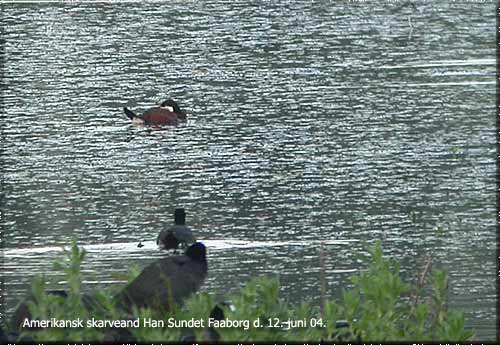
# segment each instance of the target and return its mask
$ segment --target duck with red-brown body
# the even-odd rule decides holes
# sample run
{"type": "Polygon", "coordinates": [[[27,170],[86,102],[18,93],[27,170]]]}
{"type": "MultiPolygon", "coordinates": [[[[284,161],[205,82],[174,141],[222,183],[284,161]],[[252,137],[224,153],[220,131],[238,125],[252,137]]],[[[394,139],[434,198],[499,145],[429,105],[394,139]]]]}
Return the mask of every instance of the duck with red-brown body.
{"type": "Polygon", "coordinates": [[[131,119],[134,124],[159,126],[164,125],[178,125],[179,123],[187,120],[186,113],[182,111],[177,103],[173,99],[169,99],[161,103],[160,106],[153,107],[147,110],[141,115],[137,115],[126,107],[124,107],[124,111],[127,117],[131,119]]]}

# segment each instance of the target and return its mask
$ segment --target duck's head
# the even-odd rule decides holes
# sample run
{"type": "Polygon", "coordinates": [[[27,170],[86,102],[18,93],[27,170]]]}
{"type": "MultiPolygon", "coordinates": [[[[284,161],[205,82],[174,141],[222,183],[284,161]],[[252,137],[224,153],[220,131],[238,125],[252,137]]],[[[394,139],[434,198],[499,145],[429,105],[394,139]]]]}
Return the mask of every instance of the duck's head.
{"type": "Polygon", "coordinates": [[[203,243],[199,242],[197,242],[192,245],[186,250],[185,255],[187,256],[193,260],[198,262],[202,262],[206,263],[206,248],[203,243]]]}
{"type": "Polygon", "coordinates": [[[184,208],[176,208],[174,212],[174,220],[176,225],[185,225],[185,221],[186,215],[184,208]]]}
{"type": "Polygon", "coordinates": [[[172,99],[168,99],[160,104],[161,107],[166,108],[172,112],[178,113],[181,112],[179,105],[173,100],[172,99]]]}
{"type": "Polygon", "coordinates": [[[168,110],[177,114],[179,119],[184,120],[186,119],[186,113],[181,110],[178,104],[174,100],[170,99],[168,99],[160,104],[160,107],[168,109],[168,110]]]}

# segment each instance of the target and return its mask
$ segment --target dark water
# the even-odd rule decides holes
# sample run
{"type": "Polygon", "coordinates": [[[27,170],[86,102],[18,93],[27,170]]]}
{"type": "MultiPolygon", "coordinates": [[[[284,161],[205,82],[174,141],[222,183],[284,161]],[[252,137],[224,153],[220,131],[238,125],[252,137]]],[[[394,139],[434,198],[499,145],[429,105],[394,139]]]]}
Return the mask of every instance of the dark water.
{"type": "Polygon", "coordinates": [[[422,271],[429,253],[437,266],[450,272],[450,308],[466,312],[467,327],[475,329],[477,340],[495,337],[495,59],[495,9],[493,3],[443,2],[336,3],[324,1],[310,3],[278,2],[176,2],[157,4],[3,4],[4,76],[2,127],[4,188],[3,213],[4,279],[7,310],[11,310],[35,274],[53,275],[51,261],[62,254],[54,248],[76,239],[90,251],[85,268],[87,289],[101,283],[117,286],[116,273],[125,272],[131,264],[143,265],[160,255],[152,242],[160,230],[170,223],[174,207],[186,207],[189,223],[209,248],[210,277],[204,289],[216,295],[234,291],[252,276],[279,273],[285,296],[297,301],[319,299],[319,246],[324,240],[329,296],[338,297],[349,277],[362,267],[356,256],[366,253],[366,243],[382,240],[386,254],[400,261],[406,277],[413,278],[422,271]],[[125,105],[138,111],[169,97],[175,98],[190,116],[186,125],[154,131],[132,126],[120,110],[125,105]],[[141,250],[135,246],[140,240],[147,244],[141,250]]]}

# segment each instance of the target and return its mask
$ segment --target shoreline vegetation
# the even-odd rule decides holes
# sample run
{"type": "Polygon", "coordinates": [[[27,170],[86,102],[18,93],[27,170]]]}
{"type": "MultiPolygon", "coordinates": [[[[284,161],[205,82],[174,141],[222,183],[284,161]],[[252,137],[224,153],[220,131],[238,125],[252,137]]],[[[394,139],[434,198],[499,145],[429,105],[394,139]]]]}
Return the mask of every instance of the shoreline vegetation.
{"type": "MultiPolygon", "coordinates": [[[[366,268],[351,277],[352,287],[344,290],[341,300],[328,299],[326,294],[324,273],[320,276],[320,305],[307,302],[295,306],[280,296],[279,278],[260,277],[251,280],[240,291],[226,297],[224,302],[217,301],[210,293],[198,293],[185,300],[183,305],[175,305],[167,310],[134,307],[131,311],[120,308],[113,293],[104,288],[91,295],[82,292],[83,288],[80,268],[86,253],[74,243],[63,260],[56,261],[54,268],[64,272],[67,284],[66,291],[52,292],[46,288],[47,283],[44,277],[37,277],[33,280],[29,296],[19,304],[3,337],[10,341],[60,341],[64,340],[121,341],[232,341],[236,340],[247,341],[269,340],[276,341],[312,340],[325,341],[397,341],[406,340],[433,341],[463,341],[473,339],[474,333],[466,328],[463,313],[448,310],[447,298],[448,290],[448,278],[444,271],[432,270],[430,258],[413,283],[404,282],[400,276],[398,263],[383,256],[382,246],[379,241],[369,249],[370,257],[363,259],[366,268]]],[[[325,256],[322,248],[319,254],[320,272],[324,271],[325,256]]]]}

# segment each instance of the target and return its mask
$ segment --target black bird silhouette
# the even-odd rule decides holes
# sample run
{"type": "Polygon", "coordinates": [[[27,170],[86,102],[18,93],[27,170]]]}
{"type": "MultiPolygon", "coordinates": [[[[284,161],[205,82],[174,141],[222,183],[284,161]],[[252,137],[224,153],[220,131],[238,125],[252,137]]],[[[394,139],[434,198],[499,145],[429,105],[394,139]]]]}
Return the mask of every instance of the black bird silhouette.
{"type": "Polygon", "coordinates": [[[157,244],[163,249],[177,249],[181,244],[181,247],[185,247],[195,242],[196,240],[192,233],[191,229],[185,225],[186,214],[184,208],[177,208],[174,213],[174,217],[175,225],[166,230],[161,231],[157,239],[157,244]]]}
{"type": "Polygon", "coordinates": [[[202,242],[197,242],[189,247],[184,255],[173,256],[161,259],[154,262],[145,268],[138,277],[137,277],[116,296],[119,305],[123,306],[126,310],[131,310],[132,306],[145,307],[162,310],[169,310],[173,304],[182,304],[184,300],[199,289],[203,283],[206,277],[208,268],[206,256],[206,249],[202,242]]]}

